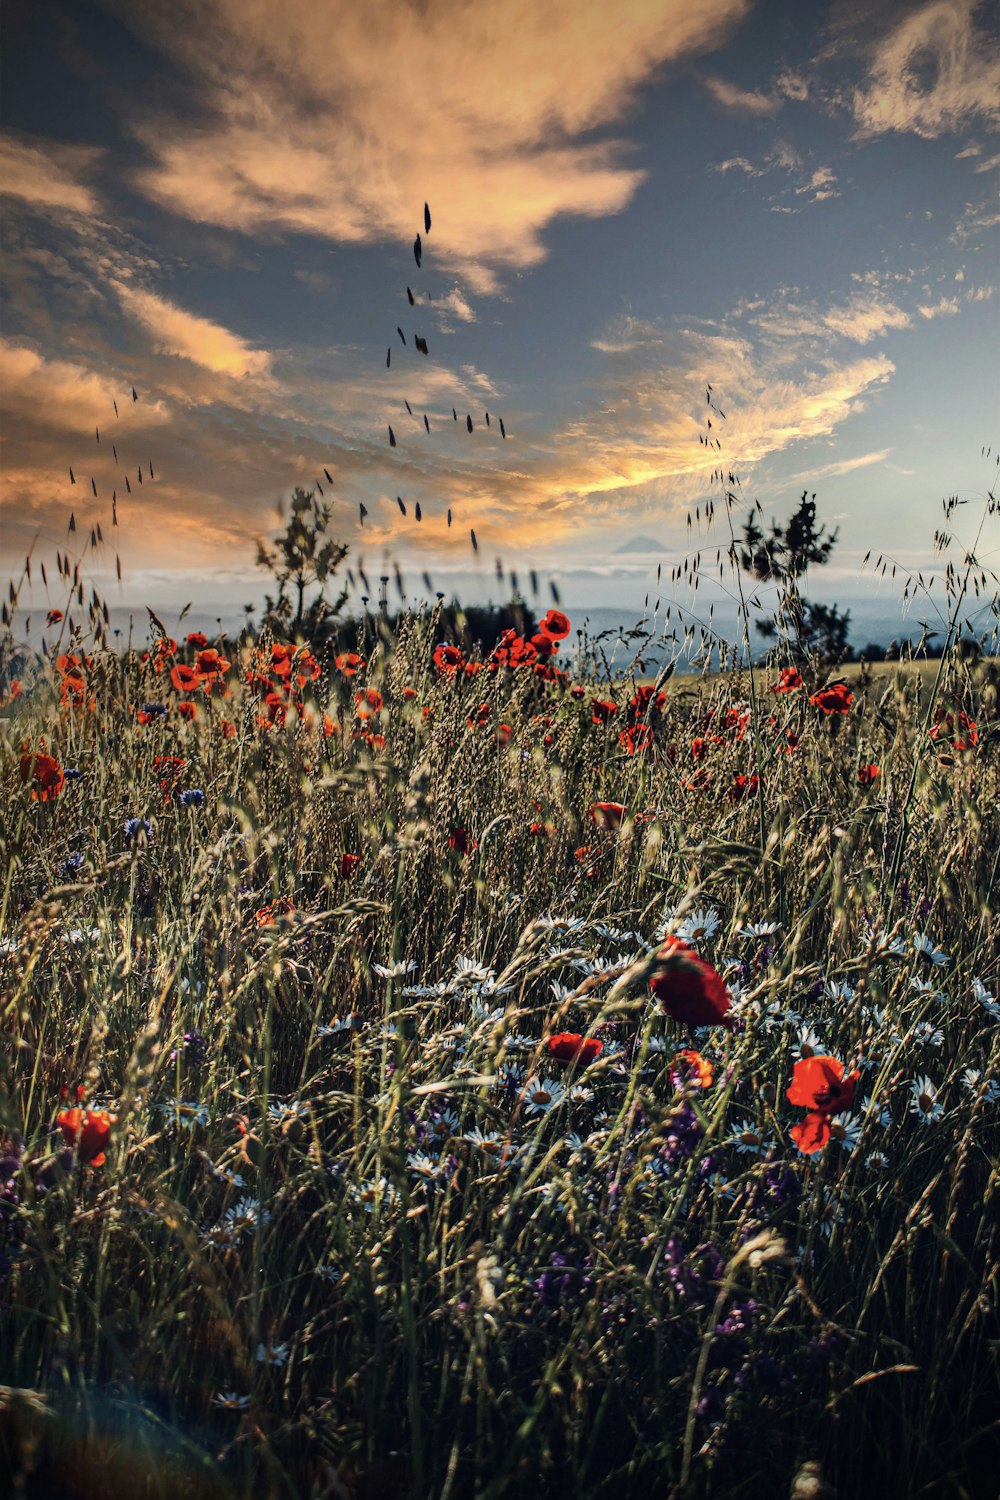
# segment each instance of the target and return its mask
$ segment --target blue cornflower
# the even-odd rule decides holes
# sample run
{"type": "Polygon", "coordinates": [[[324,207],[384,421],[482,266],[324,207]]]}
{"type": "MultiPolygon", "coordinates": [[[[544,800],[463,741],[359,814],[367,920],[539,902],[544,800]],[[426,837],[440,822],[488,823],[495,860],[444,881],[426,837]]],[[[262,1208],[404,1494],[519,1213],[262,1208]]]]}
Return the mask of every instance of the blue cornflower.
{"type": "Polygon", "coordinates": [[[191,788],[183,790],[179,794],[179,800],[182,805],[186,807],[190,807],[201,808],[204,802],[204,791],[198,788],[191,788]]]}
{"type": "Polygon", "coordinates": [[[79,768],[73,767],[64,767],[63,772],[66,782],[73,782],[83,780],[83,773],[79,768]]]}
{"type": "Polygon", "coordinates": [[[152,718],[161,717],[167,715],[167,706],[161,703],[151,702],[145,702],[140,706],[142,713],[152,718]]]}
{"type": "Polygon", "coordinates": [[[62,864],[60,873],[64,877],[69,877],[78,872],[82,867],[84,863],[84,857],[83,853],[74,851],[69,854],[62,864]]]}
{"type": "Polygon", "coordinates": [[[126,820],[124,827],[124,838],[126,843],[130,843],[140,830],[144,830],[148,840],[152,839],[153,831],[152,826],[147,820],[137,817],[133,817],[126,820]]]}

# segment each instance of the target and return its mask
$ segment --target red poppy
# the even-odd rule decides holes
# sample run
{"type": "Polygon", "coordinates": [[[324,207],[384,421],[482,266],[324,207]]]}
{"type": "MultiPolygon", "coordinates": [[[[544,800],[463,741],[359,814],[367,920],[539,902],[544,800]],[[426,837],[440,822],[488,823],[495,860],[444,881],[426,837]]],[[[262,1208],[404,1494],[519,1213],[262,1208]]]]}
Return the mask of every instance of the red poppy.
{"type": "Polygon", "coordinates": [[[550,609],[539,625],[539,630],[549,636],[554,640],[560,640],[565,638],[570,634],[571,622],[566,614],[556,609],[550,609]]]}
{"type": "Polygon", "coordinates": [[[71,1147],[76,1145],[80,1160],[94,1167],[102,1166],[106,1160],[106,1149],[110,1141],[111,1129],[117,1118],[103,1110],[85,1110],[75,1106],[57,1113],[56,1122],[63,1134],[66,1144],[71,1147]]]}
{"type": "Polygon", "coordinates": [[[293,901],[287,897],[279,897],[259,910],[255,915],[255,924],[260,928],[274,926],[278,918],[290,916],[295,910],[293,901]]]}
{"type": "Polygon", "coordinates": [[[461,855],[465,855],[478,847],[478,842],[471,837],[467,829],[463,827],[455,827],[448,834],[448,846],[461,855]]]}
{"type": "Polygon", "coordinates": [[[675,1053],[670,1064],[671,1078],[676,1088],[691,1085],[701,1090],[710,1087],[713,1081],[714,1074],[712,1064],[694,1049],[683,1049],[675,1053]]]}
{"type": "Polygon", "coordinates": [[[497,742],[502,745],[507,745],[511,743],[514,733],[512,726],[502,722],[497,728],[496,735],[497,742]]]}
{"type": "Polygon", "coordinates": [[[457,646],[441,643],[435,650],[433,654],[433,661],[436,668],[441,672],[447,675],[452,675],[464,665],[464,657],[462,652],[457,646]]]}
{"type": "Polygon", "coordinates": [[[707,740],[703,737],[699,736],[692,739],[691,752],[692,759],[697,763],[703,760],[707,750],[707,740]]]}
{"type": "Polygon", "coordinates": [[[845,714],[849,711],[854,695],[844,683],[834,683],[824,687],[810,697],[809,701],[827,715],[840,714],[845,714]]]}
{"type": "Polygon", "coordinates": [[[417,697],[417,691],[411,686],[408,685],[403,687],[403,696],[404,700],[411,700],[417,697]]]}
{"type": "Polygon", "coordinates": [[[340,873],[341,878],[345,880],[350,880],[353,876],[360,865],[362,857],[358,854],[345,852],[341,856],[340,873]]]}
{"type": "Polygon", "coordinates": [[[592,699],[591,702],[593,723],[607,723],[618,711],[616,703],[606,700],[600,700],[592,699]]]}
{"type": "Polygon", "coordinates": [[[628,727],[620,732],[619,739],[623,749],[627,755],[631,757],[649,750],[654,742],[653,730],[648,724],[640,723],[628,727]]]}
{"type": "Polygon", "coordinates": [[[551,1036],[547,1042],[548,1054],[553,1060],[569,1064],[578,1063],[587,1066],[598,1058],[603,1050],[603,1043],[595,1037],[585,1037],[580,1034],[566,1032],[551,1036]]]}
{"type": "Polygon", "coordinates": [[[748,776],[741,773],[734,775],[733,781],[727,793],[730,800],[738,803],[746,798],[755,796],[759,786],[759,779],[757,775],[748,776]]]}
{"type": "Polygon", "coordinates": [[[173,784],[186,764],[186,760],[180,757],[167,755],[160,755],[155,757],[153,763],[155,769],[161,773],[161,788],[166,801],[170,798],[173,784]]]}
{"type": "Polygon", "coordinates": [[[597,802],[590,805],[588,816],[598,829],[615,829],[619,827],[626,814],[626,806],[615,802],[597,802]]]}
{"type": "Polygon", "coordinates": [[[49,627],[61,622],[64,618],[64,612],[59,609],[55,608],[48,611],[46,618],[46,622],[49,627]]]}
{"type": "Polygon", "coordinates": [[[803,1120],[791,1128],[790,1135],[800,1150],[805,1154],[813,1154],[823,1148],[832,1135],[829,1118],[826,1114],[810,1110],[803,1120]]]}
{"type": "Polygon", "coordinates": [[[15,679],[10,682],[8,691],[5,694],[0,692],[0,707],[5,706],[20,697],[23,690],[22,684],[19,680],[15,679]]]}
{"type": "Polygon", "coordinates": [[[630,718],[635,719],[640,719],[647,715],[651,708],[655,710],[661,710],[666,706],[667,696],[665,692],[656,690],[653,685],[646,685],[638,688],[628,705],[630,718]]]}
{"type": "Polygon", "coordinates": [[[554,638],[541,631],[531,637],[530,643],[539,657],[549,657],[558,650],[558,643],[554,638]]]}
{"type": "Polygon", "coordinates": [[[680,938],[669,936],[657,951],[658,966],[650,981],[650,988],[663,1010],[673,1019],[693,1027],[717,1025],[732,1028],[733,1022],[730,1016],[731,998],[721,977],[713,967],[680,938]]]}
{"type": "Polygon", "coordinates": [[[370,688],[355,695],[355,713],[358,718],[365,719],[372,717],[379,713],[383,707],[383,697],[376,689],[370,688]]]}
{"type": "Polygon", "coordinates": [[[207,636],[203,633],[198,631],[188,633],[185,639],[187,645],[194,649],[203,649],[208,647],[209,642],[207,636]]]}
{"type": "Polygon", "coordinates": [[[782,748],[783,753],[790,754],[797,746],[799,742],[799,736],[797,732],[789,728],[785,733],[786,744],[782,748]]]}
{"type": "Polygon", "coordinates": [[[603,872],[603,863],[599,854],[594,851],[590,846],[580,846],[575,850],[573,855],[575,862],[585,867],[583,872],[589,880],[596,881],[602,878],[603,872]]]}
{"type": "Polygon", "coordinates": [[[875,764],[868,764],[860,767],[858,771],[858,781],[860,786],[864,788],[870,787],[881,775],[880,767],[875,764]]]}
{"type": "Polygon", "coordinates": [[[57,759],[47,754],[37,753],[27,753],[20,756],[20,776],[23,784],[31,783],[31,800],[45,802],[56,799],[64,788],[65,782],[65,774],[57,759]]]}
{"type": "Polygon", "coordinates": [[[228,739],[235,739],[237,732],[236,726],[232,721],[221,719],[218,726],[219,731],[223,738],[228,739]]]}
{"type": "Polygon", "coordinates": [[[785,1093],[790,1103],[824,1115],[835,1115],[853,1107],[856,1086],[861,1074],[855,1071],[845,1076],[843,1064],[836,1058],[828,1056],[810,1056],[797,1061],[794,1066],[792,1083],[785,1093]]]}
{"type": "Polygon", "coordinates": [[[336,668],[345,676],[350,677],[355,676],[363,664],[363,659],[358,653],[349,652],[338,655],[335,660],[336,668]]]}
{"type": "Polygon", "coordinates": [[[783,693],[798,690],[803,686],[803,679],[800,671],[795,667],[786,667],[781,670],[778,682],[771,684],[770,691],[783,693]]]}
{"type": "Polygon", "coordinates": [[[230,662],[221,657],[217,650],[213,648],[198,650],[196,658],[197,669],[204,678],[214,678],[223,674],[230,669],[230,662]]]}
{"type": "Polygon", "coordinates": [[[324,714],[323,719],[323,733],[325,738],[340,734],[340,728],[336,721],[328,714],[324,714]]]}
{"type": "Polygon", "coordinates": [[[173,686],[179,692],[190,692],[196,690],[201,684],[201,673],[194,667],[183,663],[179,663],[173,667],[170,673],[170,679],[173,686]]]}
{"type": "Polygon", "coordinates": [[[557,831],[555,826],[552,822],[535,821],[530,824],[528,831],[531,836],[538,837],[554,837],[557,831]]]}
{"type": "Polygon", "coordinates": [[[712,778],[707,768],[699,767],[692,776],[682,783],[684,790],[694,792],[705,790],[711,786],[712,778]]]}
{"type": "Polygon", "coordinates": [[[467,716],[467,722],[470,728],[480,727],[488,722],[492,708],[488,702],[481,702],[475,710],[473,715],[467,716]]]}
{"type": "Polygon", "coordinates": [[[938,708],[935,723],[929,731],[929,737],[936,740],[944,738],[950,741],[953,749],[961,751],[967,750],[979,743],[977,725],[963,712],[959,712],[957,717],[959,730],[956,734],[956,722],[953,713],[938,708]]]}
{"type": "Polygon", "coordinates": [[[300,653],[295,663],[295,668],[298,685],[301,689],[310,681],[316,680],[321,674],[321,667],[311,652],[307,648],[300,653]]]}
{"type": "Polygon", "coordinates": [[[189,701],[183,701],[178,704],[178,712],[182,719],[189,721],[194,721],[197,712],[196,703],[189,701]]]}

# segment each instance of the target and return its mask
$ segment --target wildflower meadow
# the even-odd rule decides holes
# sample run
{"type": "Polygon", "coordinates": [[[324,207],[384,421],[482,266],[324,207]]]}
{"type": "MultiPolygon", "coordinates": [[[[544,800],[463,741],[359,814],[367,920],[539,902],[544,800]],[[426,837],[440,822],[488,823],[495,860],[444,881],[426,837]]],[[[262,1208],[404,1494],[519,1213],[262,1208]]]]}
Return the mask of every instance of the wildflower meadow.
{"type": "Polygon", "coordinates": [[[607,661],[557,606],[481,648],[446,637],[439,608],[357,620],[349,642],[250,632],[213,638],[153,619],[147,644],[125,650],[69,618],[79,577],[59,558],[71,604],[53,610],[33,673],[4,679],[0,750],[3,803],[0,962],[0,1462],[17,1496],[442,1500],[565,1497],[994,1497],[1000,1432],[1000,956],[997,939],[1000,791],[996,657],[957,649],[968,574],[951,573],[946,648],[940,659],[836,669],[781,653],[703,673],[607,661]]]}

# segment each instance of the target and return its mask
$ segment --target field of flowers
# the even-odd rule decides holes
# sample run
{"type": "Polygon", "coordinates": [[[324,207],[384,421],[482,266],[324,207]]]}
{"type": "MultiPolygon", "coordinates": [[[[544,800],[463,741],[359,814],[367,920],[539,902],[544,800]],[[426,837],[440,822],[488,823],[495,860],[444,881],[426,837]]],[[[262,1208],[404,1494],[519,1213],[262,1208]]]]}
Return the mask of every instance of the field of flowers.
{"type": "Polygon", "coordinates": [[[530,639],[511,632],[485,661],[442,642],[434,615],[360,633],[354,650],[327,657],[295,643],[155,635],[146,651],[90,653],[53,618],[44,670],[0,714],[3,807],[0,947],[0,1468],[19,1495],[457,1500],[515,1497],[995,1496],[1000,1422],[1000,1047],[998,670],[995,660],[948,654],[930,685],[901,666],[885,684],[830,682],[803,666],[656,683],[599,675],[567,649],[572,622],[553,608],[530,639]]]}

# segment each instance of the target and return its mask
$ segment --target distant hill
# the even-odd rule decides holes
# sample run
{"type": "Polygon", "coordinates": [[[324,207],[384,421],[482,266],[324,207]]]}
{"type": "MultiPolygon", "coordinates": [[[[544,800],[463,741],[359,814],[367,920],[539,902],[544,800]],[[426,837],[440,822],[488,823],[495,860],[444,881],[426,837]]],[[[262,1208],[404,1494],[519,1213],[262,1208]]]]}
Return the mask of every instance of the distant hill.
{"type": "Polygon", "coordinates": [[[657,540],[645,535],[639,535],[631,538],[616,549],[615,555],[619,555],[631,553],[662,553],[666,551],[665,546],[657,540]]]}

